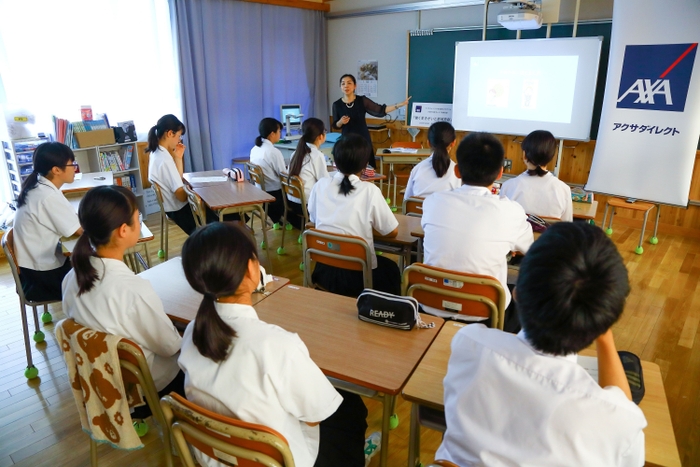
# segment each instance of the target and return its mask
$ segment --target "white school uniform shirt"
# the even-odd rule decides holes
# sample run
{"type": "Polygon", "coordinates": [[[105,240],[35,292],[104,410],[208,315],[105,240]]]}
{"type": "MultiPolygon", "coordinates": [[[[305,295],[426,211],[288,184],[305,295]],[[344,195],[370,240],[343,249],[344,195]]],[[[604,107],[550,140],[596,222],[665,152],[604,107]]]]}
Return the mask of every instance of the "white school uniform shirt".
{"type": "Polygon", "coordinates": [[[281,189],[280,177],[282,172],[286,170],[284,158],[280,150],[273,145],[269,140],[263,138],[261,147],[255,146],[251,149],[250,156],[250,162],[261,167],[264,176],[265,184],[265,190],[268,192],[276,191],[281,189]]]}
{"type": "Polygon", "coordinates": [[[527,213],[547,217],[557,218],[563,221],[573,221],[573,208],[570,187],[550,172],[541,177],[535,175],[531,176],[524,172],[518,176],[510,179],[503,183],[500,190],[500,195],[519,203],[527,213]]]}
{"type": "Polygon", "coordinates": [[[424,262],[429,265],[445,269],[467,273],[492,276],[501,282],[506,294],[506,306],[510,303],[511,295],[507,286],[507,264],[506,255],[511,251],[527,252],[534,240],[532,230],[522,207],[513,201],[493,195],[488,188],[466,185],[452,191],[434,193],[426,198],[423,204],[423,213],[421,224],[425,233],[424,242],[424,262]]]}
{"type": "Polygon", "coordinates": [[[405,192],[405,198],[412,197],[425,197],[435,192],[452,190],[461,186],[463,182],[455,175],[455,162],[451,160],[447,171],[442,177],[438,177],[432,165],[433,154],[431,156],[417,164],[411,171],[405,192]]]}
{"type": "Polygon", "coordinates": [[[181,344],[181,337],[164,311],[162,303],[149,281],[136,275],[121,261],[115,259],[91,257],[90,262],[98,272],[98,278],[90,291],[78,296],[79,289],[74,269],[65,276],[62,286],[63,294],[63,309],[66,315],[80,324],[99,331],[127,338],[140,346],[147,362],[157,390],[162,390],[176,377],[179,371],[177,360],[181,344]]]}
{"type": "MultiPolygon", "coordinates": [[[[279,432],[288,442],[296,465],[300,467],[312,467],[318,454],[320,428],[308,426],[305,422],[314,423],[324,420],[333,414],[341,404],[342,398],[311,358],[305,345],[298,335],[259,320],[254,308],[248,305],[216,303],[216,310],[225,323],[235,330],[236,334],[226,359],[218,363],[200,354],[193,342],[194,320],[185,330],[179,363],[185,374],[185,391],[189,400],[211,411],[252,423],[264,425],[279,432]]],[[[225,467],[219,462],[196,451],[198,462],[209,467],[225,467]]]]}
{"type": "Polygon", "coordinates": [[[339,191],[344,175],[337,171],[332,178],[325,178],[318,181],[315,185],[311,193],[308,204],[309,217],[311,222],[315,223],[315,228],[320,230],[363,238],[370,247],[373,270],[377,267],[377,262],[374,248],[372,228],[376,230],[382,235],[390,234],[398,225],[398,221],[387,204],[379,188],[372,183],[363,182],[355,175],[348,176],[355,189],[346,196],[339,191]]]}
{"type": "Polygon", "coordinates": [[[510,466],[537,467],[560,466],[639,467],[644,465],[644,435],[642,430],[647,424],[642,411],[616,386],[602,388],[576,361],[576,355],[562,357],[541,353],[532,347],[523,333],[514,335],[473,323],[461,329],[453,338],[447,372],[444,380],[446,425],[447,429],[435,457],[451,461],[460,466],[510,466]]]}
{"type": "Polygon", "coordinates": [[[151,153],[149,159],[149,170],[148,177],[149,181],[157,183],[161,188],[164,208],[166,212],[174,212],[178,211],[187,205],[187,201],[181,201],[176,198],[175,191],[184,186],[181,176],[178,171],[174,160],[171,154],[163,146],[159,146],[157,150],[151,153]]]}
{"type": "MultiPolygon", "coordinates": [[[[313,144],[309,143],[306,143],[311,152],[305,156],[299,175],[304,184],[304,190],[305,198],[308,203],[312,189],[316,182],[322,178],[330,177],[327,168],[325,155],[313,144]]],[[[292,196],[288,196],[288,199],[301,205],[301,199],[292,196]]]]}
{"type": "Polygon", "coordinates": [[[48,271],[61,267],[66,260],[59,245],[60,236],[68,237],[74,234],[80,227],[79,219],[73,207],[58,188],[50,180],[38,174],[38,182],[36,187],[27,193],[25,204],[17,210],[14,222],[14,238],[15,252],[19,266],[25,268],[40,271],[48,271]]]}

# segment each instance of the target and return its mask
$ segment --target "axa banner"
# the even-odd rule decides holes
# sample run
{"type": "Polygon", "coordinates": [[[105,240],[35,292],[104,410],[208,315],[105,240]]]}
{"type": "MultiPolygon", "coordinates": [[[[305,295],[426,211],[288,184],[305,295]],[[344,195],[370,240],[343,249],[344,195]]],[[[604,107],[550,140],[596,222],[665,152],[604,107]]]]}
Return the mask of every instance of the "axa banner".
{"type": "Polygon", "coordinates": [[[696,60],[700,38],[700,2],[696,0],[669,0],[662,2],[647,0],[616,0],[614,4],[610,55],[604,101],[592,167],[585,189],[596,192],[674,205],[687,206],[694,161],[700,133],[700,67],[696,60]]]}

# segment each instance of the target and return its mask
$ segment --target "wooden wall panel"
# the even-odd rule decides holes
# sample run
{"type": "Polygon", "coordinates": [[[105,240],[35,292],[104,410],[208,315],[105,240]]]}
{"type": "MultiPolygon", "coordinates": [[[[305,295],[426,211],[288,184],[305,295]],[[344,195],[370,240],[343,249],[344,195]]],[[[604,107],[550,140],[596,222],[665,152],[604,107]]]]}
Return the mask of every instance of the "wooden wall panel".
{"type": "Polygon", "coordinates": [[[148,145],[148,142],[138,142],[137,145],[137,152],[139,160],[139,165],[141,169],[141,173],[142,185],[144,189],[151,187],[151,184],[148,178],[149,154],[145,152],[148,145]]]}

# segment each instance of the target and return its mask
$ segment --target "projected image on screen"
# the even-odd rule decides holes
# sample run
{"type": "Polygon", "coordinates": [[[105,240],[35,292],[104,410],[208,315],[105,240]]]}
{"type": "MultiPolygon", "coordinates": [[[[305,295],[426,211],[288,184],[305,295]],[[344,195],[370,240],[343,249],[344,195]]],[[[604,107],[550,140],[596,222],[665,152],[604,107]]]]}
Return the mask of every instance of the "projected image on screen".
{"type": "Polygon", "coordinates": [[[534,130],[549,130],[558,138],[586,141],[589,137],[602,37],[585,37],[585,38],[502,40],[457,43],[455,54],[455,71],[453,103],[453,124],[457,130],[490,132],[513,135],[526,135],[534,130]]]}
{"type": "Polygon", "coordinates": [[[471,117],[504,118],[565,123],[570,123],[574,98],[578,57],[574,56],[544,57],[472,57],[470,61],[470,71],[467,115],[471,117]],[[540,89],[546,89],[548,92],[539,93],[540,89]]]}

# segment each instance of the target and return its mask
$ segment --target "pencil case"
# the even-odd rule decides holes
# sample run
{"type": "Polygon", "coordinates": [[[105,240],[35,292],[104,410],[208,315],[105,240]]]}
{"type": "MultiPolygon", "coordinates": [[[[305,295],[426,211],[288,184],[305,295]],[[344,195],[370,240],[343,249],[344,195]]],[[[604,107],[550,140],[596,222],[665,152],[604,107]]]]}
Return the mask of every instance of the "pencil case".
{"type": "Polygon", "coordinates": [[[641,362],[638,356],[628,351],[618,351],[630,388],[633,402],[638,405],[644,397],[645,389],[641,362]]]}
{"type": "Polygon", "coordinates": [[[388,327],[405,330],[411,330],[416,324],[420,328],[429,328],[434,326],[434,323],[426,324],[421,320],[419,312],[420,306],[414,297],[399,296],[371,289],[364,289],[357,299],[358,317],[360,320],[388,327]]]}

